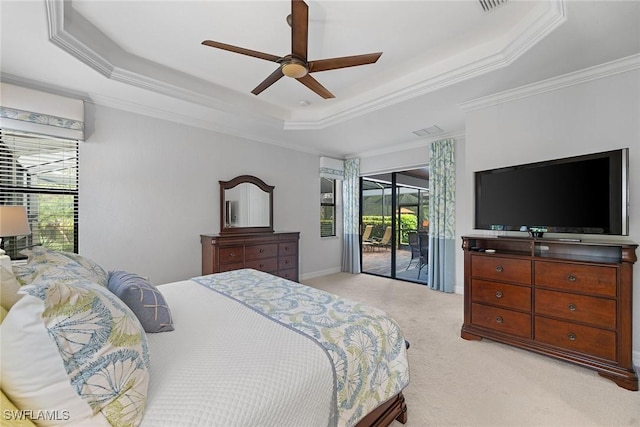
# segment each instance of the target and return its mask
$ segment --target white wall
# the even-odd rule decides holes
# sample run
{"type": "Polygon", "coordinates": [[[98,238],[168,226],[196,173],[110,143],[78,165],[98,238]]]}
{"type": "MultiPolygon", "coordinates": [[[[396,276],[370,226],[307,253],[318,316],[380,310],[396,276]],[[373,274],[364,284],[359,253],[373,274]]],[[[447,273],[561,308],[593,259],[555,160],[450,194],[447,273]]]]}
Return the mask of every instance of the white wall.
{"type": "Polygon", "coordinates": [[[428,144],[425,142],[417,146],[401,150],[396,150],[377,154],[360,156],[360,175],[363,176],[388,172],[408,170],[427,166],[429,162],[429,155],[428,144]]]}
{"type": "Polygon", "coordinates": [[[300,275],[306,277],[339,270],[341,262],[341,238],[320,239],[320,188],[318,156],[219,134],[210,131],[99,106],[89,105],[88,138],[80,147],[80,197],[79,252],[93,259],[108,270],[122,269],[149,277],[153,283],[163,283],[201,275],[200,234],[219,233],[219,180],[228,180],[243,174],[253,175],[274,186],[274,227],[276,231],[300,231],[300,275]]]}
{"type": "MultiPolygon", "coordinates": [[[[630,232],[628,237],[618,239],[640,242],[640,171],[640,77],[640,70],[634,70],[505,103],[469,112],[466,119],[465,166],[458,169],[457,235],[473,233],[473,172],[493,168],[629,147],[630,209],[630,232]]],[[[634,293],[633,345],[635,362],[640,362],[640,290],[634,293]]],[[[463,251],[459,251],[456,261],[458,286],[462,288],[463,268],[463,251]]],[[[640,262],[633,267],[637,291],[640,280],[640,262]]]]}

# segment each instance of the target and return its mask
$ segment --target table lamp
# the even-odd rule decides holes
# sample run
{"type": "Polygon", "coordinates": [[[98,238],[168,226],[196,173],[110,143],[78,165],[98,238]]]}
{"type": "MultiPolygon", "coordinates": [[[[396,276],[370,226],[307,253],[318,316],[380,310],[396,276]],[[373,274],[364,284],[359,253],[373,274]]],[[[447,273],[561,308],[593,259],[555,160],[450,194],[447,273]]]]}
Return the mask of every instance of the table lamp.
{"type": "Polygon", "coordinates": [[[28,221],[26,207],[24,206],[0,206],[0,257],[5,255],[3,238],[8,237],[19,236],[31,234],[30,227],[28,221]]]}

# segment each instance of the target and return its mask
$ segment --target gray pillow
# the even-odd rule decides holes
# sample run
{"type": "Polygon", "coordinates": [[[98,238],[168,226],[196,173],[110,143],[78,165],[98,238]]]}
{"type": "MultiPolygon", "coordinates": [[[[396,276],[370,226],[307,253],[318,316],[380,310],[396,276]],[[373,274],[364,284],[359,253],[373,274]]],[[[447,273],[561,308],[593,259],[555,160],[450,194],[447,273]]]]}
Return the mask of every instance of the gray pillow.
{"type": "Polygon", "coordinates": [[[163,296],[155,286],[141,276],[123,271],[113,271],[109,272],[108,289],[123,301],[136,315],[146,332],[152,333],[173,331],[174,329],[170,310],[163,296]]]}

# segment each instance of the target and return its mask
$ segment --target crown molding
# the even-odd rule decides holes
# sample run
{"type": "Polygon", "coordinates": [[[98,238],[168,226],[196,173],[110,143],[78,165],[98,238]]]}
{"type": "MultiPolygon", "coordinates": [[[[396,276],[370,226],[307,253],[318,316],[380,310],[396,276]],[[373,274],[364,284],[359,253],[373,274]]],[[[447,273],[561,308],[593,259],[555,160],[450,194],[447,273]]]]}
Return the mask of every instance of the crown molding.
{"type": "Polygon", "coordinates": [[[247,102],[248,95],[241,95],[231,90],[128,53],[106,36],[96,27],[73,9],[71,2],[62,0],[45,0],[47,13],[48,32],[50,41],[82,62],[109,79],[171,97],[222,111],[229,112],[249,117],[254,120],[282,130],[282,120],[286,111],[262,101],[251,98],[251,102],[247,102]]]}
{"type": "Polygon", "coordinates": [[[166,111],[153,107],[106,96],[91,94],[89,103],[145,116],[173,122],[184,125],[203,129],[238,138],[276,146],[283,148],[315,155],[322,155],[323,153],[305,147],[284,142],[280,139],[273,139],[264,136],[264,133],[259,133],[251,132],[247,126],[227,126],[224,124],[229,122],[229,118],[220,118],[215,120],[210,117],[204,119],[193,116],[195,115],[180,114],[173,111],[166,111]]]}
{"type": "Polygon", "coordinates": [[[541,17],[524,25],[520,32],[502,51],[482,58],[467,64],[444,72],[399,90],[341,112],[336,113],[315,121],[284,120],[284,130],[319,130],[411,99],[437,90],[487,73],[509,65],[566,21],[566,9],[565,0],[550,0],[549,7],[541,17]]]}
{"type": "Polygon", "coordinates": [[[411,141],[398,144],[391,144],[384,147],[346,155],[344,159],[357,158],[366,158],[395,153],[402,151],[425,147],[434,142],[446,139],[454,139],[458,141],[462,141],[465,140],[465,131],[454,131],[452,132],[443,133],[433,137],[427,138],[412,139],[411,141]]]}
{"type": "Polygon", "coordinates": [[[65,30],[65,12],[67,8],[64,1],[54,0],[46,0],[45,3],[47,14],[48,32],[50,41],[98,72],[110,79],[113,69],[111,63],[91,49],[70,33],[65,30]]]}
{"type": "Polygon", "coordinates": [[[488,54],[478,51],[461,53],[455,60],[459,64],[450,63],[447,71],[425,78],[425,70],[419,70],[408,77],[415,82],[395,91],[392,86],[398,87],[399,82],[392,82],[384,87],[362,95],[348,105],[344,102],[319,112],[317,119],[291,118],[285,110],[254,98],[248,103],[248,96],[169,68],[126,52],[81,15],[73,9],[72,2],[61,0],[45,0],[50,40],[59,47],[109,79],[171,97],[218,110],[243,116],[272,127],[287,130],[316,130],[323,129],[486,73],[508,65],[546,36],[566,20],[565,0],[548,0],[545,12],[525,23],[515,30],[513,38],[506,46],[496,48],[497,53],[488,54]],[[469,55],[475,55],[475,59],[468,60],[469,55]]]}
{"type": "Polygon", "coordinates": [[[510,102],[548,92],[557,90],[613,75],[630,71],[640,68],[640,54],[636,54],[628,57],[619,59],[584,69],[579,71],[566,74],[510,90],[472,100],[457,105],[462,111],[467,112],[485,108],[508,102],[510,102]]]}
{"type": "Polygon", "coordinates": [[[213,117],[208,113],[205,119],[198,117],[194,114],[184,114],[174,111],[167,111],[156,107],[117,98],[91,93],[74,91],[52,85],[25,79],[21,77],[0,72],[0,81],[43,92],[81,100],[86,104],[100,106],[149,117],[207,130],[226,135],[239,138],[315,155],[326,155],[326,154],[307,147],[285,142],[280,138],[266,138],[264,132],[257,133],[249,131],[251,123],[243,123],[238,126],[238,118],[229,114],[213,117]],[[229,123],[234,123],[234,126],[229,126],[229,123]]]}

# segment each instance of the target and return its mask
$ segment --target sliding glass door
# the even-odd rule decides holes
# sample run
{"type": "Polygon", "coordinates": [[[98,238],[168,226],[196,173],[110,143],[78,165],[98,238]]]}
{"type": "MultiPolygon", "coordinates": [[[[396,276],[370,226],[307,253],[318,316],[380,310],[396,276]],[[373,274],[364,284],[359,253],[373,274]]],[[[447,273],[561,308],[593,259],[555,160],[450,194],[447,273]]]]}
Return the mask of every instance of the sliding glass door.
{"type": "Polygon", "coordinates": [[[424,170],[417,170],[362,177],[361,182],[361,248],[362,272],[388,277],[426,283],[427,267],[426,269],[428,236],[428,173],[424,170]]]}
{"type": "Polygon", "coordinates": [[[361,248],[362,254],[361,258],[362,262],[361,271],[384,276],[389,276],[392,268],[392,244],[393,230],[392,203],[393,195],[391,182],[374,178],[369,179],[363,178],[361,184],[361,221],[362,239],[361,248]]]}

